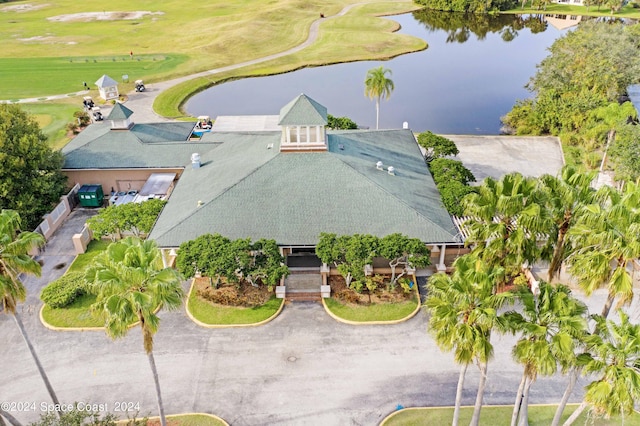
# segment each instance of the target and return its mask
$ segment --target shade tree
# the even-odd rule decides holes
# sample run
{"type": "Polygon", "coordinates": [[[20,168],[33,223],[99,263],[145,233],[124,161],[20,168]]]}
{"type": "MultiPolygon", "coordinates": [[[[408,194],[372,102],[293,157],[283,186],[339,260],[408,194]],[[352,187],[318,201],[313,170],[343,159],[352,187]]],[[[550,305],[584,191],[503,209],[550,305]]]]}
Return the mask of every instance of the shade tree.
{"type": "Polygon", "coordinates": [[[424,267],[430,264],[430,251],[424,243],[420,239],[414,238],[409,238],[408,236],[398,233],[393,233],[379,239],[377,253],[380,256],[388,260],[392,273],[390,286],[395,286],[398,280],[408,272],[409,268],[424,267]],[[397,270],[400,265],[401,271],[398,275],[397,270]]]}

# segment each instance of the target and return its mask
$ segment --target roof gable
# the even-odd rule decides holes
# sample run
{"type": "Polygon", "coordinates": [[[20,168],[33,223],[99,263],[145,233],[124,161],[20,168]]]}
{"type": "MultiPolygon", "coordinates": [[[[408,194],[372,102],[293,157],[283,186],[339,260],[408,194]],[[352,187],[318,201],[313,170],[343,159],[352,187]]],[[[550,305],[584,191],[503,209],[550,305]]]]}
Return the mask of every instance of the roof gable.
{"type": "Polygon", "coordinates": [[[301,94],[282,108],[280,112],[278,125],[320,125],[322,126],[327,124],[327,109],[323,106],[307,96],[303,94],[301,94]]]}
{"type": "Polygon", "coordinates": [[[109,120],[125,120],[129,118],[133,113],[133,111],[129,109],[122,104],[118,102],[116,102],[111,111],[109,115],[106,119],[109,120]]]}
{"type": "Polygon", "coordinates": [[[117,86],[118,83],[113,79],[106,74],[102,76],[94,83],[100,88],[104,88],[108,87],[117,86]]]}

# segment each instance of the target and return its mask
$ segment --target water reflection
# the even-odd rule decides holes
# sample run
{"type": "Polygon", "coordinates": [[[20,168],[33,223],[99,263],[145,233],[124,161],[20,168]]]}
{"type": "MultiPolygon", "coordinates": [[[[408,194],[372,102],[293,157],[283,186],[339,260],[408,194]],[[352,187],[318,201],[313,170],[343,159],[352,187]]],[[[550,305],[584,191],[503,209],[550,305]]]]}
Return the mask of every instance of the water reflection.
{"type": "Polygon", "coordinates": [[[534,34],[546,31],[548,25],[543,15],[485,15],[458,13],[435,13],[429,10],[422,10],[413,13],[414,18],[430,32],[443,31],[447,33],[446,42],[451,43],[466,43],[472,34],[479,40],[485,40],[488,34],[499,34],[502,40],[506,42],[513,41],[520,31],[526,28],[534,34]]]}
{"type": "Polygon", "coordinates": [[[328,108],[328,112],[335,116],[348,116],[362,127],[375,127],[375,105],[364,96],[364,79],[368,69],[381,65],[392,70],[395,89],[388,101],[381,102],[380,128],[400,128],[405,120],[414,131],[430,130],[442,134],[497,134],[500,128],[500,117],[508,112],[516,101],[531,96],[524,86],[535,72],[537,64],[548,54],[547,49],[564,32],[547,25],[540,15],[520,17],[514,15],[496,16],[475,16],[429,11],[389,17],[401,24],[401,32],[425,39],[429,45],[427,50],[401,56],[388,61],[357,62],[305,69],[280,75],[239,80],[213,87],[196,95],[186,104],[186,109],[192,116],[211,115],[279,114],[279,109],[300,93],[305,93],[328,108]]]}

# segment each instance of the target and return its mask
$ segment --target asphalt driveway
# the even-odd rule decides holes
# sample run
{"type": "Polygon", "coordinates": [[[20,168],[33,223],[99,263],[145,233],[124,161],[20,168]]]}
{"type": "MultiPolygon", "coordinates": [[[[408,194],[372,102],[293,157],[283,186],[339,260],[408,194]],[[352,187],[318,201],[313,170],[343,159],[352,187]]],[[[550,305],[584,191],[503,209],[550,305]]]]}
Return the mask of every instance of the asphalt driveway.
{"type": "MultiPolygon", "coordinates": [[[[459,371],[451,355],[441,353],[427,333],[427,317],[422,313],[402,324],[387,326],[351,326],[334,322],[317,303],[299,302],[287,305],[280,316],[262,327],[234,329],[203,329],[192,323],[182,311],[164,312],[154,348],[167,413],[204,412],[218,415],[234,425],[374,425],[397,407],[452,405],[459,371]]],[[[43,279],[27,278],[28,299],[21,312],[28,332],[61,402],[79,402],[105,405],[108,410],[126,418],[127,413],[114,411],[125,403],[139,404],[140,414],[155,415],[157,411],[152,377],[142,345],[141,333],[136,327],[123,339],[112,341],[102,331],[58,332],[46,329],[38,320],[39,290],[50,278],[64,270],[55,268],[73,258],[69,253],[54,254],[52,243],[45,253],[43,279]]],[[[33,402],[36,409],[12,414],[25,423],[35,420],[50,401],[39,375],[13,320],[0,314],[0,356],[3,372],[0,401],[33,402]]],[[[496,336],[493,341],[496,347],[495,358],[490,364],[485,404],[512,404],[522,370],[511,360],[510,351],[515,339],[510,336],[496,336]]],[[[556,403],[564,390],[565,377],[539,378],[532,388],[531,403],[556,403]]],[[[472,405],[478,378],[477,370],[472,366],[469,370],[462,403],[472,405]]],[[[605,293],[598,292],[590,302],[598,311],[603,304],[605,293]]],[[[631,307],[632,317],[638,318],[638,307],[631,307]]],[[[78,226],[71,219],[65,226],[78,226]]]]}

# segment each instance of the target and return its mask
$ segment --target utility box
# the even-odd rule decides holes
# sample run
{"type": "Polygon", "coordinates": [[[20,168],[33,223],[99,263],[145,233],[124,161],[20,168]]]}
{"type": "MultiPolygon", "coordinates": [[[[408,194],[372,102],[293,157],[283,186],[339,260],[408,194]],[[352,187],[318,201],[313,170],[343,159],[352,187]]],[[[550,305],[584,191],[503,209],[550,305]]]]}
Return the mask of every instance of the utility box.
{"type": "Polygon", "coordinates": [[[103,204],[104,195],[103,190],[101,185],[97,184],[88,184],[82,186],[78,191],[79,202],[82,207],[101,207],[103,204]]]}

